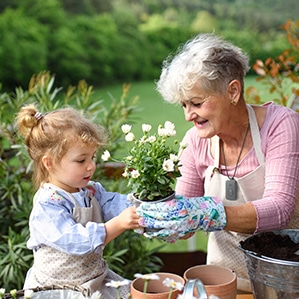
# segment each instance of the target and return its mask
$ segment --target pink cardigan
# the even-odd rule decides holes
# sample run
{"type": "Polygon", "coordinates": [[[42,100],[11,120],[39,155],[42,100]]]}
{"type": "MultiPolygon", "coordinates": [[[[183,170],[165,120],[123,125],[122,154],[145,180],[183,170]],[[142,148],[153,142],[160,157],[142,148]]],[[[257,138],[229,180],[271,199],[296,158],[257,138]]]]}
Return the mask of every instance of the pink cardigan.
{"type": "MultiPolygon", "coordinates": [[[[257,223],[256,232],[278,229],[283,229],[288,223],[295,209],[297,198],[299,201],[299,114],[288,108],[281,106],[270,104],[267,108],[266,118],[260,131],[262,143],[262,149],[265,159],[265,190],[262,198],[256,198],[252,203],[257,211],[257,223]]],[[[188,197],[202,196],[204,193],[204,180],[205,172],[207,167],[214,164],[213,158],[210,152],[210,140],[198,137],[197,130],[194,126],[185,135],[184,142],[188,144],[181,158],[182,165],[181,170],[182,176],[177,180],[176,193],[188,197]]],[[[236,177],[241,177],[252,171],[259,165],[253,147],[239,164],[236,175],[236,177]]],[[[228,167],[229,175],[233,175],[234,167],[228,167]]],[[[224,165],[220,165],[223,174],[224,165]]]]}

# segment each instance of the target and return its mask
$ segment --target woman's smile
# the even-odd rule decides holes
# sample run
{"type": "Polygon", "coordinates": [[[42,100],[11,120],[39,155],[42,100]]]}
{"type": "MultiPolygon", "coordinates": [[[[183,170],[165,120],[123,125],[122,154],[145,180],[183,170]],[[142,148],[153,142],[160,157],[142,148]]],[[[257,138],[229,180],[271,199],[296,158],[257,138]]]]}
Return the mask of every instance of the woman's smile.
{"type": "Polygon", "coordinates": [[[194,121],[194,125],[198,128],[200,129],[204,127],[208,122],[208,120],[203,120],[199,121],[194,121]]]}

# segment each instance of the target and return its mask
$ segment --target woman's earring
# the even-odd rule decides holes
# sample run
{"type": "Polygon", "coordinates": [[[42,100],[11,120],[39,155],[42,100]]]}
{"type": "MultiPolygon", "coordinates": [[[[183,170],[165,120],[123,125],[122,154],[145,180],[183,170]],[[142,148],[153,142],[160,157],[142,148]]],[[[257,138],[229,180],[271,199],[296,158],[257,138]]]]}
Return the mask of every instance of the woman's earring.
{"type": "Polygon", "coordinates": [[[232,105],[236,106],[237,102],[234,100],[232,100],[231,103],[232,105]]]}

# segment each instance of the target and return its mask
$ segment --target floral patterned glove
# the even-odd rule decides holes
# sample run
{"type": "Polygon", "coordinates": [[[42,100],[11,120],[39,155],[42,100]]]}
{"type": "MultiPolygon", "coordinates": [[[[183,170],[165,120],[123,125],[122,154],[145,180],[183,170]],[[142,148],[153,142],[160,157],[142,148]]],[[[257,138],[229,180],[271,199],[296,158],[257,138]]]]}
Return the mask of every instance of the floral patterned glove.
{"type": "Polygon", "coordinates": [[[187,198],[177,195],[176,198],[171,201],[156,203],[143,202],[137,209],[137,213],[142,217],[139,222],[140,225],[146,228],[144,235],[150,238],[159,238],[167,242],[173,243],[173,242],[189,233],[199,230],[203,230],[207,232],[222,230],[226,225],[226,214],[221,200],[217,197],[201,197],[187,198]]]}

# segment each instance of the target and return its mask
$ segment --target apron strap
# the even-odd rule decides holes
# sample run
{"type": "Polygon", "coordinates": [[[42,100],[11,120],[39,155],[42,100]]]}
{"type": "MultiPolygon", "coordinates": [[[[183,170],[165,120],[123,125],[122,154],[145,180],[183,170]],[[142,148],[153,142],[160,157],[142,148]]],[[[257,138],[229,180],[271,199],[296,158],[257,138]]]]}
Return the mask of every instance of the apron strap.
{"type": "Polygon", "coordinates": [[[262,165],[264,162],[264,155],[262,151],[261,140],[260,133],[258,125],[255,114],[253,109],[250,105],[246,104],[249,115],[249,119],[251,132],[253,144],[256,154],[258,160],[260,165],[262,165]]]}
{"type": "Polygon", "coordinates": [[[220,137],[219,139],[218,135],[216,135],[212,137],[212,143],[210,144],[215,144],[215,148],[214,163],[214,169],[217,168],[219,168],[220,152],[220,137]]]}

